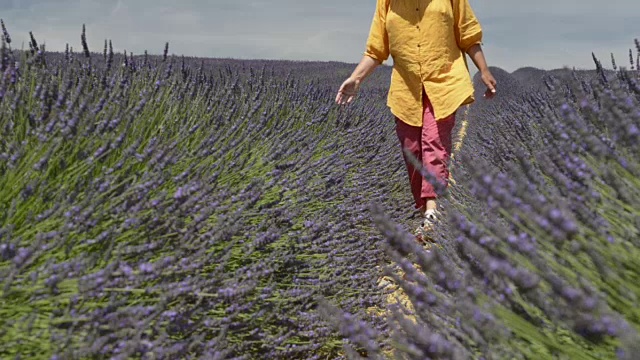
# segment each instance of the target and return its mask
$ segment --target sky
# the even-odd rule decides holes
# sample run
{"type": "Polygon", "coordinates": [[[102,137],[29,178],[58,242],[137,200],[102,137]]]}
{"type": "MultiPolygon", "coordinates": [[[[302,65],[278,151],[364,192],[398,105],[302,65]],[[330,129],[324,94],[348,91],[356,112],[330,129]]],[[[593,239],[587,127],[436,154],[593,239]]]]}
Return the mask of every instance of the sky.
{"type": "MultiPolygon", "coordinates": [[[[168,40],[171,54],[190,56],[247,59],[275,59],[348,62],[356,64],[362,56],[376,2],[372,0],[263,0],[256,1],[210,0],[0,0],[0,15],[12,36],[14,48],[28,47],[29,31],[33,31],[36,40],[51,51],[62,51],[67,43],[75,49],[81,50],[80,35],[85,23],[90,51],[102,52],[105,38],[112,40],[115,51],[161,54],[168,40]]],[[[591,55],[593,51],[605,67],[611,68],[611,52],[615,57],[618,65],[629,66],[629,48],[635,49],[634,38],[640,37],[638,23],[640,8],[640,0],[468,0],[480,22],[484,31],[483,48],[488,64],[511,72],[521,67],[530,66],[548,70],[566,66],[587,69],[595,68],[591,55]]]]}

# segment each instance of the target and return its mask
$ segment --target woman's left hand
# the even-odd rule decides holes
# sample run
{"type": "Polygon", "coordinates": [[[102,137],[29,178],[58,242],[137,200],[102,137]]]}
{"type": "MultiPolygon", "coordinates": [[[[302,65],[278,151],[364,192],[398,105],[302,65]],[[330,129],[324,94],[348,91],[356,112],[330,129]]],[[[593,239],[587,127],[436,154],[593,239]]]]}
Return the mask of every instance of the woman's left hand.
{"type": "Polygon", "coordinates": [[[494,97],[496,92],[496,85],[497,85],[496,81],[490,71],[488,70],[481,72],[481,78],[487,89],[484,95],[485,98],[490,99],[494,97]]]}

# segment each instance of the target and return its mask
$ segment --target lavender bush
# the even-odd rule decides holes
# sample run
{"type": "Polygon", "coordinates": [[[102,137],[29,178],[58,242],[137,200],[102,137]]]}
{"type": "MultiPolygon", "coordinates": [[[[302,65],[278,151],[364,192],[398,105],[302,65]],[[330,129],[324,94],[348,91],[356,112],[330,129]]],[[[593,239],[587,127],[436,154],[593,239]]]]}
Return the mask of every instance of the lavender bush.
{"type": "Polygon", "coordinates": [[[404,166],[385,102],[390,69],[377,70],[353,106],[341,108],[332,105],[335,89],[352,68],[349,64],[193,58],[171,55],[166,43],[162,55],[116,53],[107,39],[100,53],[92,52],[83,25],[80,37],[81,50],[50,54],[31,32],[28,51],[16,51],[3,21],[0,96],[0,358],[67,359],[84,358],[145,359],[202,358],[219,359],[436,358],[632,358],[639,342],[637,233],[640,226],[638,182],[638,73],[618,65],[615,72],[606,71],[596,59],[596,72],[559,71],[533,86],[495,69],[503,95],[491,102],[472,105],[465,139],[452,167],[456,183],[445,196],[448,219],[440,229],[440,245],[425,253],[406,233],[413,225],[404,166]],[[389,291],[377,286],[384,269],[401,287],[412,306],[387,306],[389,291]]]}
{"type": "MultiPolygon", "coordinates": [[[[342,110],[329,106],[332,87],[307,74],[311,66],[318,75],[336,70],[332,64],[303,65],[286,62],[249,62],[187,58],[168,55],[168,43],[162,56],[114,54],[109,40],[101,55],[89,51],[82,28],[83,52],[48,53],[32,33],[29,52],[12,51],[7,35],[3,40],[0,94],[0,277],[2,284],[0,348],[1,358],[143,358],[147,359],[192,358],[336,358],[342,350],[341,338],[316,312],[318,296],[354,311],[384,304],[384,298],[375,286],[383,251],[368,236],[376,230],[365,225],[364,204],[377,197],[372,187],[389,185],[391,180],[364,167],[375,148],[359,143],[360,130],[372,120],[382,122],[381,89],[373,88],[360,107],[342,110]]],[[[384,329],[384,318],[371,314],[368,319],[384,329]]]]}
{"type": "MultiPolygon", "coordinates": [[[[387,270],[410,300],[409,306],[396,305],[389,309],[395,359],[636,359],[640,350],[640,317],[638,312],[640,256],[639,246],[640,218],[640,164],[636,157],[640,149],[639,72],[614,65],[615,71],[607,71],[594,55],[596,71],[553,71],[538,79],[536,84],[520,83],[516,77],[496,68],[492,70],[502,91],[494,102],[478,102],[471,110],[464,145],[454,159],[454,185],[446,195],[447,220],[440,229],[438,246],[425,253],[407,233],[407,227],[392,213],[376,207],[372,208],[375,223],[387,240],[387,252],[406,275],[402,276],[391,268],[387,270]]],[[[366,347],[366,341],[343,331],[357,346],[366,347]]],[[[386,352],[375,349],[372,357],[381,358],[386,352]]],[[[476,78],[477,96],[481,98],[482,85],[476,78]]],[[[527,76],[525,68],[517,76],[527,76]]]]}

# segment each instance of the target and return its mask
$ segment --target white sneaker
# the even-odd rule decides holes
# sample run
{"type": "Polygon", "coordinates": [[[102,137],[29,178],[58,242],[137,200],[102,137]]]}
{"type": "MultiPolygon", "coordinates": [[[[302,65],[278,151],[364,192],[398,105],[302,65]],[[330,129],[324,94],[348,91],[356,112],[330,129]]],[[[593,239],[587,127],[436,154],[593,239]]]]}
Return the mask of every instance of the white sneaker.
{"type": "Polygon", "coordinates": [[[421,225],[416,229],[415,234],[419,239],[423,242],[429,241],[432,237],[431,235],[435,229],[435,226],[437,222],[438,218],[440,214],[436,209],[430,209],[425,212],[423,221],[421,225]]]}

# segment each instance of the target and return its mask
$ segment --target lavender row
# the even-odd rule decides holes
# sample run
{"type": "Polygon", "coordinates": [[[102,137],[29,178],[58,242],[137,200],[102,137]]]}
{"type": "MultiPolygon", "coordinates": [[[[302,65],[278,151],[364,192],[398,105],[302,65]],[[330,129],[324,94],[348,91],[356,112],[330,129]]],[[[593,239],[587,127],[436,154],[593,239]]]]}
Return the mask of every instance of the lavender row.
{"type": "Polygon", "coordinates": [[[362,135],[387,124],[383,85],[372,83],[359,105],[346,110],[330,106],[337,76],[327,84],[318,80],[336,70],[336,64],[297,65],[284,62],[258,62],[187,58],[166,54],[159,56],[114,53],[108,40],[103,54],[89,51],[83,28],[81,52],[69,47],[65,53],[49,53],[32,33],[29,51],[12,50],[8,35],[3,36],[0,111],[0,278],[2,282],[1,357],[59,359],[96,357],[157,359],[182,358],[341,358],[341,336],[317,312],[317,298],[323,297],[367,318],[382,334],[388,330],[383,318],[365,310],[385,304],[383,294],[377,287],[378,265],[387,259],[381,248],[382,239],[366,219],[366,203],[385,200],[384,184],[391,185],[398,168],[382,171],[395,143],[391,137],[362,142],[362,135]]]}
{"type": "MultiPolygon", "coordinates": [[[[387,240],[387,252],[406,275],[402,277],[391,268],[387,270],[411,300],[411,306],[392,306],[389,324],[396,358],[409,359],[512,359],[601,358],[633,359],[638,352],[640,321],[638,310],[640,261],[639,242],[640,164],[637,159],[640,121],[638,81],[640,74],[632,60],[631,69],[614,65],[615,71],[606,70],[595,57],[596,71],[565,70],[546,73],[538,81],[541,85],[519,81],[516,77],[499,69],[494,70],[501,93],[493,102],[478,101],[471,109],[464,145],[454,159],[453,174],[456,183],[444,195],[448,218],[439,228],[438,240],[442,245],[426,252],[408,235],[406,221],[378,206],[372,208],[373,221],[387,240]]],[[[343,335],[351,340],[350,349],[367,349],[369,358],[383,358],[385,352],[375,347],[385,335],[369,331],[368,325],[353,320],[348,310],[340,311],[325,304],[332,317],[346,316],[340,323],[343,335]]]]}

